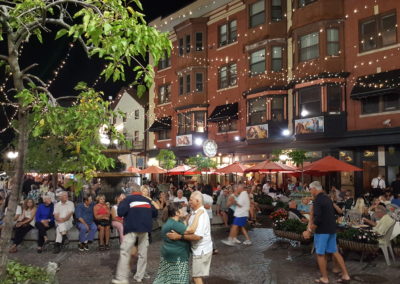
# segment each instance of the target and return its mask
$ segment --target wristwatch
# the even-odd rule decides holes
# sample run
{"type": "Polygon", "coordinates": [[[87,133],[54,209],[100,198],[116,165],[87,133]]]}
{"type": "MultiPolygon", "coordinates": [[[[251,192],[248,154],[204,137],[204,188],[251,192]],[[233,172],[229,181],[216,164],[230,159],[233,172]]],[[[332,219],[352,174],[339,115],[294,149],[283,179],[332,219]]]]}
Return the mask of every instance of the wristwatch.
{"type": "Polygon", "coordinates": [[[180,240],[184,240],[184,234],[182,234],[180,240]]]}

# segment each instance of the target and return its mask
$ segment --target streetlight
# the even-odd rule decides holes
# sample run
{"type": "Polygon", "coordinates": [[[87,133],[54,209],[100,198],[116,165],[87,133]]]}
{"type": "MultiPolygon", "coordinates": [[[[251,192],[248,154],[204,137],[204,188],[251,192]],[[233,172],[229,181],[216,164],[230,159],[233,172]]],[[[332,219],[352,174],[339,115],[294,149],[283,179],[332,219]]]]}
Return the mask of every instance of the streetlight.
{"type": "Polygon", "coordinates": [[[304,117],[309,115],[309,112],[305,109],[304,108],[301,112],[301,116],[304,117]]]}
{"type": "Polygon", "coordinates": [[[240,136],[235,136],[234,139],[236,141],[240,141],[240,136]]]}
{"type": "Polygon", "coordinates": [[[284,154],[281,154],[279,157],[279,159],[283,162],[284,162],[289,159],[288,155],[284,154]]]}
{"type": "Polygon", "coordinates": [[[198,137],[199,138],[194,139],[196,140],[194,141],[197,146],[201,146],[203,143],[203,139],[198,137]]]}
{"type": "Polygon", "coordinates": [[[7,158],[11,160],[13,160],[17,158],[18,156],[18,152],[16,151],[10,151],[8,152],[7,153],[7,158]]]}
{"type": "Polygon", "coordinates": [[[289,129],[285,129],[282,131],[282,135],[285,136],[289,136],[290,134],[290,130],[289,129]]]}

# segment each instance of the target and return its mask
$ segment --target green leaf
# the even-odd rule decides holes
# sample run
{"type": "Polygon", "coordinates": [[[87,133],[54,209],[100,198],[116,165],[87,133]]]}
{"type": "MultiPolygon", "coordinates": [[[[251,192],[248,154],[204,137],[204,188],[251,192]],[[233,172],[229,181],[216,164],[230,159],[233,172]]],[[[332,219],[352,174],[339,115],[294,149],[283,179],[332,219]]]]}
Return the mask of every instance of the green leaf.
{"type": "Polygon", "coordinates": [[[56,40],[60,38],[68,33],[68,30],[64,29],[62,29],[58,31],[55,38],[56,40]]]}
{"type": "Polygon", "coordinates": [[[137,86],[137,94],[140,99],[145,92],[146,92],[146,88],[145,86],[140,84],[140,85],[137,86]]]}

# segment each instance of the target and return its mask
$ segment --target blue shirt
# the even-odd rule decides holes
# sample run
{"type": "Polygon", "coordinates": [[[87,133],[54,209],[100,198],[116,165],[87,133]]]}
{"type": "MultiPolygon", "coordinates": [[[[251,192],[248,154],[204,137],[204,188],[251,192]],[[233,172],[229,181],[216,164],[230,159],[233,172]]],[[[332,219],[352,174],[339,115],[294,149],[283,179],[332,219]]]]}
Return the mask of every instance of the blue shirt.
{"type": "Polygon", "coordinates": [[[308,205],[302,204],[302,203],[298,205],[297,208],[299,211],[304,212],[308,212],[309,214],[310,210],[310,206],[308,205]]]}
{"type": "Polygon", "coordinates": [[[394,199],[396,198],[392,199],[391,203],[400,207],[400,199],[394,199]]]}
{"type": "Polygon", "coordinates": [[[43,203],[41,203],[38,207],[37,211],[36,212],[35,220],[36,222],[40,222],[43,220],[50,220],[50,222],[54,222],[54,217],[53,213],[54,209],[54,205],[55,204],[51,203],[47,206],[43,203]]]}
{"type": "Polygon", "coordinates": [[[79,218],[81,218],[89,225],[93,223],[94,222],[94,218],[93,209],[95,205],[93,201],[87,208],[84,203],[79,203],[75,211],[75,215],[79,222],[79,218]]]}

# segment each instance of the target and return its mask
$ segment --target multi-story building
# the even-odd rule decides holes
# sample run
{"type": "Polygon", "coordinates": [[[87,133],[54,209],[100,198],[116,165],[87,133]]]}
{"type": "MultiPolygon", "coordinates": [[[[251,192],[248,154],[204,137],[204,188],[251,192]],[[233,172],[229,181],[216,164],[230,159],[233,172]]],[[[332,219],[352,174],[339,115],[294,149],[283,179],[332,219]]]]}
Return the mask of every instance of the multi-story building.
{"type": "Polygon", "coordinates": [[[371,178],[380,173],[390,182],[399,171],[400,159],[400,100],[399,87],[400,51],[398,23],[399,1],[370,0],[363,1],[349,0],[239,0],[228,1],[198,0],[167,17],[155,20],[150,24],[165,32],[169,32],[173,47],[171,55],[160,61],[156,70],[155,86],[150,92],[151,131],[150,142],[153,148],[171,148],[181,160],[202,151],[202,144],[205,139],[214,140],[218,146],[217,160],[229,162],[237,160],[247,163],[265,159],[275,149],[299,148],[307,150],[315,158],[330,154],[354,164],[364,169],[364,173],[342,173],[336,177],[340,179],[341,185],[361,191],[369,188],[371,178]]]}

